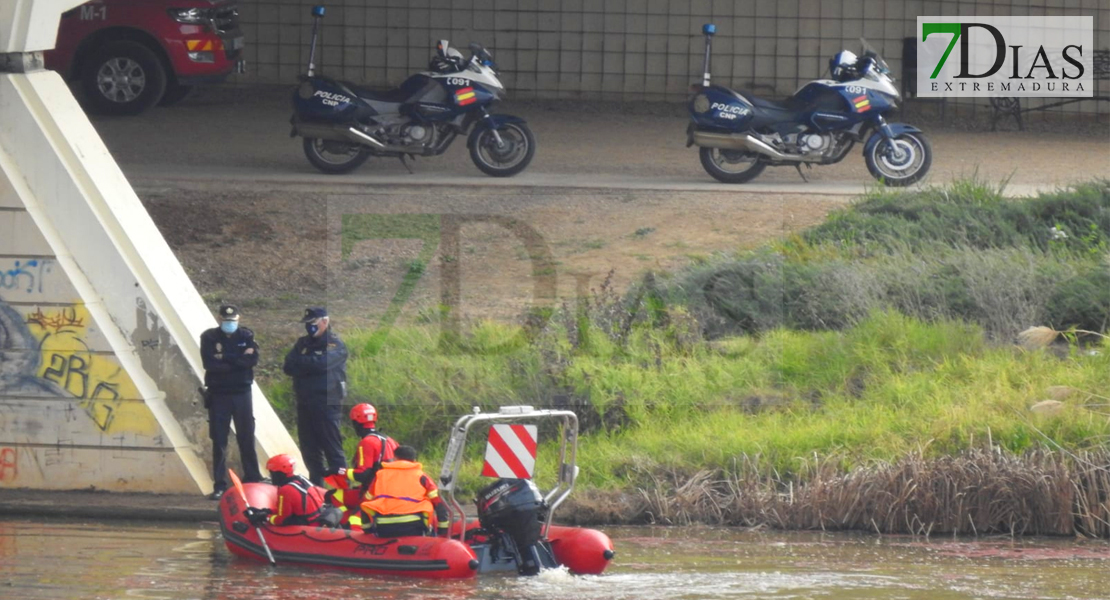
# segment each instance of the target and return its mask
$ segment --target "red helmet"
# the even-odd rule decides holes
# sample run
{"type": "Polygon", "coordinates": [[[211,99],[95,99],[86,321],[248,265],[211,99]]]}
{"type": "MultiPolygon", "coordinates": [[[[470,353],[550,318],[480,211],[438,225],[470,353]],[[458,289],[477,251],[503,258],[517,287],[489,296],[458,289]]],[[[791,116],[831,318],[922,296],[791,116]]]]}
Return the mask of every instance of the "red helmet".
{"type": "Polygon", "coordinates": [[[273,473],[281,473],[288,477],[293,477],[296,460],[285,454],[279,454],[270,458],[266,464],[266,468],[273,473]]]}
{"type": "Polygon", "coordinates": [[[367,403],[362,403],[354,406],[350,413],[350,418],[355,423],[367,427],[375,427],[377,414],[375,407],[367,403]]]}

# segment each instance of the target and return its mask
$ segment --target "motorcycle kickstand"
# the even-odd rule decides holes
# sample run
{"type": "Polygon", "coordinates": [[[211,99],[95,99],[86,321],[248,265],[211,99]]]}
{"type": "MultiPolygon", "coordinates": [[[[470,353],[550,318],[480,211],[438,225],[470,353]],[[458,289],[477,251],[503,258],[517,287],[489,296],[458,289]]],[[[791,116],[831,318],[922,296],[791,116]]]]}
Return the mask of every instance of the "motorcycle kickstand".
{"type": "MultiPolygon", "coordinates": [[[[801,170],[802,163],[796,163],[796,167],[797,171],[803,180],[804,182],[808,183],[808,179],[804,172],[801,170]]],[[[813,168],[807,162],[807,168],[813,168]]]]}
{"type": "MultiPolygon", "coordinates": [[[[406,160],[406,155],[404,154],[399,155],[399,159],[402,164],[407,170],[410,174],[414,174],[413,170],[406,160]]],[[[412,158],[415,159],[415,157],[412,158]]],[[[407,155],[410,156],[412,155],[407,155]]]]}

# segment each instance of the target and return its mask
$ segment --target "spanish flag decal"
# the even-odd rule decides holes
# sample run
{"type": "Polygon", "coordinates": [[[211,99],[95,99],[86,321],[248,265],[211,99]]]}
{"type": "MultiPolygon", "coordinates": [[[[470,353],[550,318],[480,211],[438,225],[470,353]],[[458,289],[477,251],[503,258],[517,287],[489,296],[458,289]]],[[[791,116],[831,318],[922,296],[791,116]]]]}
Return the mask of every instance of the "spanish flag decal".
{"type": "Polygon", "coordinates": [[[476,95],[472,87],[460,88],[455,93],[455,100],[458,105],[463,106],[476,102],[476,95]]]}
{"type": "Polygon", "coordinates": [[[866,94],[855,98],[852,101],[854,108],[856,112],[865,112],[870,109],[870,104],[866,94]]]}

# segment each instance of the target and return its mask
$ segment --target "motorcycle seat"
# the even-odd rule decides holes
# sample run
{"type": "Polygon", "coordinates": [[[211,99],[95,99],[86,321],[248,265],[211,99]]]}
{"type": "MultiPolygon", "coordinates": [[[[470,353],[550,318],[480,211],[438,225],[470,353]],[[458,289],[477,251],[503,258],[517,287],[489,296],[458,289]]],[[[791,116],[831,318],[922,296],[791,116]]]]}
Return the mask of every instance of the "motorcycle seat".
{"type": "Polygon", "coordinates": [[[753,107],[754,119],[750,125],[754,128],[779,125],[785,123],[795,123],[802,121],[803,113],[795,108],[793,102],[779,103],[763,99],[748,93],[740,93],[753,107]]]}
{"type": "Polygon", "coordinates": [[[352,84],[347,84],[349,88],[361,98],[379,102],[399,104],[408,99],[409,93],[401,88],[395,88],[385,91],[374,90],[366,87],[352,84]]]}
{"type": "Polygon", "coordinates": [[[750,100],[755,107],[763,109],[784,111],[789,110],[784,106],[775,102],[756,97],[750,97],[750,100]]]}
{"type": "Polygon", "coordinates": [[[749,93],[741,92],[742,96],[751,104],[758,109],[763,109],[773,111],[784,111],[791,112],[794,110],[790,105],[791,103],[789,99],[783,103],[779,103],[761,98],[749,93]]]}

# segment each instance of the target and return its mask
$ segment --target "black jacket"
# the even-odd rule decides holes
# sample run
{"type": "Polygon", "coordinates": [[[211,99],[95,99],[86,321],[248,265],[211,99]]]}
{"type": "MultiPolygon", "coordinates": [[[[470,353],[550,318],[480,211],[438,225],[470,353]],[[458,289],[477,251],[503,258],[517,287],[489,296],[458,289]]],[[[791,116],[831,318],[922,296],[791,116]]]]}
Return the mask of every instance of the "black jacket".
{"type": "Polygon", "coordinates": [[[200,350],[205,373],[205,383],[210,390],[221,392],[241,392],[249,390],[254,380],[253,369],[259,361],[259,347],[254,338],[254,334],[249,328],[241,327],[229,336],[218,328],[206,330],[200,337],[200,350]],[[248,348],[254,348],[253,354],[245,354],[248,348]]]}
{"type": "Polygon", "coordinates": [[[329,330],[319,337],[304,336],[298,339],[294,346],[286,356],[283,369],[286,374],[292,377],[294,390],[298,403],[305,404],[326,403],[330,405],[342,405],[346,380],[346,365],[348,354],[346,347],[336,334],[329,330]]]}

